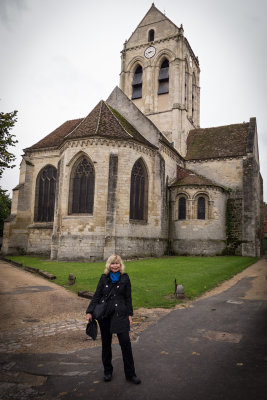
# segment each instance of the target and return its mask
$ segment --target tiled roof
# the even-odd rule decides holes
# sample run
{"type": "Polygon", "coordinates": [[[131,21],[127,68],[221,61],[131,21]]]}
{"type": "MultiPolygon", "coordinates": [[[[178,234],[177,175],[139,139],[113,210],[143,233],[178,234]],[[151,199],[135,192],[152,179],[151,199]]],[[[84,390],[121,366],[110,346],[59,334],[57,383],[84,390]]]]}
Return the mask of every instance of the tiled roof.
{"type": "Polygon", "coordinates": [[[36,144],[26,150],[32,150],[50,147],[57,147],[62,144],[64,140],[69,140],[92,137],[102,137],[113,138],[119,140],[131,140],[136,141],[142,144],[156,149],[157,147],[152,144],[141,135],[120,113],[103,101],[100,101],[96,107],[85,118],[66,122],[50,134],[36,144]]]}
{"type": "Polygon", "coordinates": [[[242,124],[238,124],[209,128],[191,130],[188,135],[187,142],[187,151],[186,158],[187,160],[198,159],[204,159],[217,158],[241,156],[246,154],[247,141],[248,133],[249,123],[244,123],[242,124]]]}
{"type": "Polygon", "coordinates": [[[91,112],[82,122],[67,138],[72,139],[88,137],[93,136],[101,137],[105,137],[128,140],[133,140],[154,148],[156,148],[139,133],[119,112],[110,106],[102,100],[98,104],[91,112]]]}
{"type": "Polygon", "coordinates": [[[174,186],[192,186],[190,185],[197,186],[215,186],[220,187],[224,189],[226,189],[226,188],[212,181],[207,178],[197,174],[194,172],[190,170],[177,166],[177,175],[176,180],[171,184],[172,188],[174,186]]]}
{"type": "Polygon", "coordinates": [[[83,119],[74,119],[76,120],[71,120],[67,121],[53,131],[38,142],[32,146],[24,150],[36,150],[46,148],[57,147],[61,144],[64,139],[64,137],[72,131],[82,120],[83,119]]]}

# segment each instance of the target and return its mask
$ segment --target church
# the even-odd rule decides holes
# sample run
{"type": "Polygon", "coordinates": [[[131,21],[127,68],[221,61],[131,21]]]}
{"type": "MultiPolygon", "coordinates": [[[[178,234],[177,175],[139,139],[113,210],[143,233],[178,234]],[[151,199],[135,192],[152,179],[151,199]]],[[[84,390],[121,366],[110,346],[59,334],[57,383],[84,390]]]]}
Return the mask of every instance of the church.
{"type": "Polygon", "coordinates": [[[120,83],[105,100],[101,100],[84,118],[65,122],[37,143],[25,149],[21,162],[19,183],[13,190],[11,215],[5,223],[2,254],[43,254],[54,260],[77,260],[92,261],[106,259],[110,254],[117,253],[126,259],[138,257],[158,257],[164,255],[225,255],[230,254],[256,257],[261,255],[263,240],[263,184],[260,172],[256,119],[230,125],[205,128],[200,128],[200,70],[199,61],[184,34],[183,26],[178,27],[153,4],[130,37],[124,44],[121,53],[120,83]]]}

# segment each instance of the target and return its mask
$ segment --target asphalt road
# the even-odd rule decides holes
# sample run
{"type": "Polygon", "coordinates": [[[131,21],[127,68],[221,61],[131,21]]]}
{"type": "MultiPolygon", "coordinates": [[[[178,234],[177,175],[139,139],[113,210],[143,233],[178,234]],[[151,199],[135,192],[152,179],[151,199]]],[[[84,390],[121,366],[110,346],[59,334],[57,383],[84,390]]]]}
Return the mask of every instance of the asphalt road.
{"type": "Polygon", "coordinates": [[[222,291],[216,291],[214,295],[190,303],[185,307],[174,310],[143,331],[133,342],[133,349],[137,373],[142,380],[142,385],[135,385],[125,381],[120,350],[118,344],[113,344],[113,356],[114,376],[112,382],[104,383],[101,362],[101,347],[84,348],[70,352],[33,353],[5,352],[0,354],[2,377],[0,386],[1,400],[31,399],[40,400],[65,399],[69,400],[86,399],[160,400],[164,399],[203,400],[267,400],[267,260],[261,260],[235,281],[233,286],[229,285],[222,291]]]}

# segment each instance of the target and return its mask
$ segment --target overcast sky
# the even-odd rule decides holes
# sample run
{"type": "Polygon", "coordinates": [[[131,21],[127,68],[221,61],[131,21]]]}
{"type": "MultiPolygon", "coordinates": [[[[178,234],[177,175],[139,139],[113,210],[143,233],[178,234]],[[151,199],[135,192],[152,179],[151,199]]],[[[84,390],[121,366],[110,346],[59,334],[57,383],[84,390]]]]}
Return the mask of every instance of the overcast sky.
{"type": "MultiPolygon", "coordinates": [[[[18,121],[13,131],[19,142],[15,150],[17,167],[12,170],[6,170],[1,183],[2,188],[10,191],[19,183],[19,166],[23,149],[35,143],[67,120],[85,117],[101,99],[105,100],[115,86],[119,84],[120,56],[124,41],[129,37],[153,3],[149,0],[102,0],[98,1],[86,0],[0,0],[0,52],[1,56],[0,91],[0,110],[4,112],[18,110],[18,121]]],[[[265,184],[265,201],[267,201],[267,113],[266,104],[267,82],[267,53],[266,49],[267,29],[267,0],[156,0],[155,6],[177,25],[183,24],[185,34],[194,52],[199,58],[201,71],[200,80],[201,91],[200,106],[201,127],[209,127],[249,121],[250,117],[257,117],[261,171],[265,184]]]]}

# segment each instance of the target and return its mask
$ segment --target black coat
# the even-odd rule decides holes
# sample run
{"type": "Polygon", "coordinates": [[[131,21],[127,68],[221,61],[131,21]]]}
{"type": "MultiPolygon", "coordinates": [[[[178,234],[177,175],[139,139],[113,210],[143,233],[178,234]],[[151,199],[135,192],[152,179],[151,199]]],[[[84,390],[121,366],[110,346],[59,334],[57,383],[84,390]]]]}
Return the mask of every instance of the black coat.
{"type": "Polygon", "coordinates": [[[133,315],[132,301],[131,294],[131,285],[130,280],[128,274],[125,273],[120,276],[120,280],[114,284],[112,282],[109,275],[102,275],[97,286],[96,291],[85,313],[90,313],[92,314],[97,303],[99,303],[101,299],[107,297],[111,289],[111,295],[108,300],[107,315],[108,318],[111,318],[111,333],[118,333],[130,330],[129,317],[133,315]]]}

